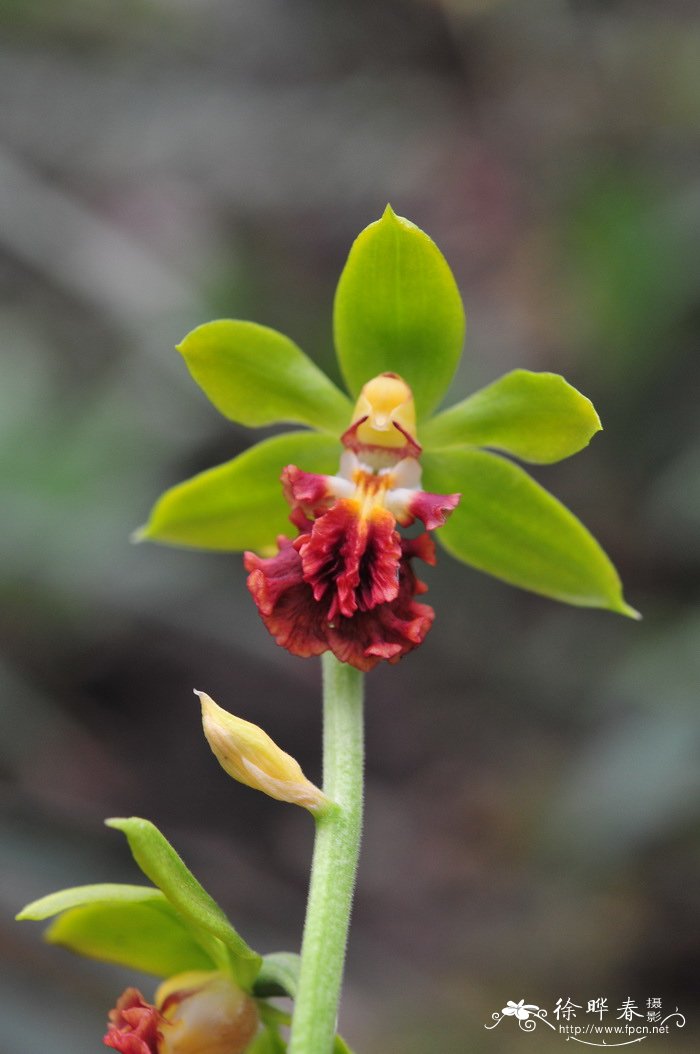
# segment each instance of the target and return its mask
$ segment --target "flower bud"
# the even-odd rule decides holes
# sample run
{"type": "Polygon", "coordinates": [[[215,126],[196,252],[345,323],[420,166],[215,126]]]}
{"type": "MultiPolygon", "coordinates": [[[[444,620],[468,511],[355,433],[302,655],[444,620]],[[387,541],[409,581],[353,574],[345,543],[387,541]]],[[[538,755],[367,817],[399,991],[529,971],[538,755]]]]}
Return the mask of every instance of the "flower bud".
{"type": "Polygon", "coordinates": [[[158,1046],[158,1054],[243,1054],[257,1031],[259,1020],[255,1001],[223,974],[199,972],[191,972],[175,976],[162,984],[156,994],[156,1004],[162,1016],[162,1039],[158,1046]]]}
{"type": "Polygon", "coordinates": [[[421,449],[416,438],[416,417],[414,400],[411,389],[401,377],[393,373],[383,373],[367,382],[362,389],[354,409],[351,426],[342,438],[345,445],[356,451],[381,449],[400,452],[400,456],[417,456],[421,449]]]}
{"type": "Polygon", "coordinates": [[[195,691],[201,702],[204,734],[216,758],[227,773],[239,782],[261,791],[278,800],[299,805],[318,815],[328,807],[329,801],[320,789],[307,779],[297,761],[283,750],[257,725],[234,716],[220,707],[206,693],[195,691]]]}
{"type": "Polygon", "coordinates": [[[258,1030],[259,1018],[256,1002],[234,983],[230,977],[217,972],[189,972],[174,976],[160,986],[156,994],[155,1005],[148,1003],[137,989],[129,988],[122,995],[109,1015],[108,1031],[103,1040],[105,1045],[123,1054],[243,1054],[258,1030]]]}

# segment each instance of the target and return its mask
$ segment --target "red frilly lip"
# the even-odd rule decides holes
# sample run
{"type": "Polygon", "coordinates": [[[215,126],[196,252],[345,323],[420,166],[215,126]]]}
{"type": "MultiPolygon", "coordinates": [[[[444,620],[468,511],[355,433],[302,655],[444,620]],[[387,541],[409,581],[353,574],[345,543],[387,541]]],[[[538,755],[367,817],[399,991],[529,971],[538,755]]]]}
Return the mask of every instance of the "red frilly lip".
{"type": "Polygon", "coordinates": [[[105,1045],[123,1054],[158,1054],[158,1043],[164,1037],[161,1030],[162,1016],[156,1007],[146,1002],[140,992],[135,988],[127,988],[117,1002],[116,1007],[109,1012],[108,1032],[102,1040],[105,1045]]]}
{"type": "Polygon", "coordinates": [[[283,491],[291,509],[290,519],[300,532],[294,541],[279,537],[279,554],[267,560],[249,552],[243,557],[249,574],[248,586],[267,628],[278,643],[292,653],[306,658],[330,650],[341,660],[367,671],[383,659],[393,663],[423,641],[435,617],[432,608],[414,599],[427,588],[414,574],[410,560],[417,557],[434,564],[434,546],[427,533],[411,540],[400,537],[397,528],[421,520],[429,531],[443,524],[458,502],[460,496],[431,494],[419,490],[420,468],[415,458],[405,457],[394,465],[374,472],[348,451],[343,456],[339,475],[329,476],[305,472],[290,464],[282,472],[283,491]]]}
{"type": "Polygon", "coordinates": [[[250,573],[247,582],[248,588],[257,606],[264,623],[278,644],[293,654],[303,657],[319,655],[327,650],[329,646],[326,638],[327,608],[314,600],[311,588],[304,580],[301,558],[290,540],[282,535],[278,540],[280,551],[274,558],[262,558],[251,552],[244,553],[244,565],[250,573]]]}
{"type": "Polygon", "coordinates": [[[338,614],[348,619],[358,611],[368,611],[380,604],[394,600],[399,590],[399,561],[401,557],[401,545],[394,518],[385,508],[375,507],[368,516],[362,516],[358,501],[343,498],[314,522],[311,531],[300,536],[295,545],[301,557],[304,579],[311,587],[316,601],[328,598],[327,620],[333,620],[338,614]]]}
{"type": "Polygon", "coordinates": [[[435,612],[429,605],[417,602],[413,597],[426,591],[427,587],[414,573],[411,562],[411,556],[420,556],[430,563],[435,563],[434,544],[425,533],[417,539],[402,540],[402,555],[399,567],[398,591],[395,600],[377,606],[369,611],[359,612],[350,619],[339,618],[328,630],[329,644],[336,657],[364,671],[371,670],[381,659],[395,664],[406,654],[422,643],[434,620],[435,612]]]}
{"type": "Polygon", "coordinates": [[[313,586],[306,580],[302,558],[298,550],[310,540],[308,531],[293,542],[281,537],[279,555],[265,560],[252,553],[245,553],[245,565],[249,573],[248,586],[266,626],[277,642],[293,654],[306,657],[331,650],[340,661],[347,662],[363,671],[369,671],[382,659],[394,663],[422,642],[434,620],[434,611],[428,605],[416,602],[415,596],[425,591],[425,585],[416,576],[411,565],[411,558],[418,557],[429,563],[435,563],[434,544],[426,533],[417,538],[400,540],[395,593],[391,600],[380,602],[369,608],[357,607],[349,618],[340,612],[336,592],[327,589],[315,600],[313,586]]]}

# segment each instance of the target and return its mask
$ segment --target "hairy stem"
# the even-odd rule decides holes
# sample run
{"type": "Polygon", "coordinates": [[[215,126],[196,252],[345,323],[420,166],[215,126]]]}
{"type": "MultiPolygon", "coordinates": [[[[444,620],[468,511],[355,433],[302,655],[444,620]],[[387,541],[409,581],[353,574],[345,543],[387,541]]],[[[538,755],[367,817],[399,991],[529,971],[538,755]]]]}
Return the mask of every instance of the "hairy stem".
{"type": "Polygon", "coordinates": [[[301,958],[299,985],[295,1005],[288,1054],[330,1054],[333,1046],[361,834],[362,817],[364,736],[363,721],[363,675],[353,667],[339,662],[328,652],[323,657],[324,730],[323,739],[324,792],[336,805],[318,818],[301,958]]]}

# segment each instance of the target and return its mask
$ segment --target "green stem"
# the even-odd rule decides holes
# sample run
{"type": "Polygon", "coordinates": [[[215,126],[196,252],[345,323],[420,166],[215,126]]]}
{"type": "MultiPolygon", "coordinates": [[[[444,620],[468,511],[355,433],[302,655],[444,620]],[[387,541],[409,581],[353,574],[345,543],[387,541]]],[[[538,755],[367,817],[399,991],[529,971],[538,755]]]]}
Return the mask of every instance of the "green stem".
{"type": "Polygon", "coordinates": [[[331,653],[323,655],[324,725],[323,742],[324,792],[335,805],[318,818],[302,950],[299,983],[293,1015],[289,1054],[330,1054],[333,1046],[362,827],[364,733],[363,728],[363,675],[352,666],[338,662],[331,653]]]}

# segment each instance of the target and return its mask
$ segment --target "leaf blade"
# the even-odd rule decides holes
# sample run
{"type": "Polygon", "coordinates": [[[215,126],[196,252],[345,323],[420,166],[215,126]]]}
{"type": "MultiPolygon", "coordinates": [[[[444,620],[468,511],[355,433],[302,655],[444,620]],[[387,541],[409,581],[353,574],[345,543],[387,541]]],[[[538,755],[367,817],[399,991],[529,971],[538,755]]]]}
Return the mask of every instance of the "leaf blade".
{"type": "Polygon", "coordinates": [[[459,488],[463,492],[460,503],[439,533],[439,539],[447,550],[458,559],[514,585],[576,606],[605,608],[632,617],[640,617],[624,600],[619,575],[599,544],[576,517],[518,466],[498,455],[472,448],[458,448],[425,455],[426,487],[443,492],[459,488]]]}
{"type": "Polygon", "coordinates": [[[581,451],[601,427],[600,420],[591,402],[557,374],[517,369],[510,372],[427,422],[421,433],[421,441],[427,450],[465,445],[485,446],[503,451],[525,461],[542,464],[553,463],[581,451]]]}
{"type": "Polygon", "coordinates": [[[271,328],[247,321],[223,319],[201,325],[189,333],[178,346],[193,378],[217,409],[229,419],[253,427],[282,422],[305,424],[339,435],[348,427],[352,408],[348,399],[292,340],[271,328]]]}
{"type": "Polygon", "coordinates": [[[284,499],[280,479],[282,469],[292,462],[307,471],[327,474],[336,472],[341,449],[338,441],[318,433],[293,432],[262,441],[227,463],[208,470],[166,491],[155,504],[147,524],[137,534],[137,539],[156,541],[167,544],[225,551],[273,549],[278,534],[293,535],[294,531],[288,519],[289,509],[284,499]]]}
{"type": "Polygon", "coordinates": [[[437,247],[424,232],[388,207],[382,218],[367,227],[354,242],[338,284],[334,305],[334,335],[339,362],[350,391],[356,395],[366,382],[381,372],[397,372],[412,387],[419,417],[427,415],[442,399],[459,361],[464,340],[465,320],[461,298],[449,266],[437,247]]]}

